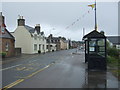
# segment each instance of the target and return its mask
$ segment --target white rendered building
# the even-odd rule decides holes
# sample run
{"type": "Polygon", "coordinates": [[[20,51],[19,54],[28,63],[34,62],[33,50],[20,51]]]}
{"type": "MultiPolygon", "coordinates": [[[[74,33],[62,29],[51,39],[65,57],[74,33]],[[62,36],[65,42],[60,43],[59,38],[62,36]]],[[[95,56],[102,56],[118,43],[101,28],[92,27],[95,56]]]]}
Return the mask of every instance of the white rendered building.
{"type": "Polygon", "coordinates": [[[44,32],[41,32],[40,24],[37,24],[35,27],[35,28],[25,25],[25,19],[23,19],[23,16],[19,16],[18,23],[18,25],[14,32],[10,33],[15,37],[15,46],[16,48],[20,48],[22,49],[22,53],[29,54],[30,54],[38,53],[38,49],[41,53],[46,52],[46,41],[45,37],[44,32]]]}

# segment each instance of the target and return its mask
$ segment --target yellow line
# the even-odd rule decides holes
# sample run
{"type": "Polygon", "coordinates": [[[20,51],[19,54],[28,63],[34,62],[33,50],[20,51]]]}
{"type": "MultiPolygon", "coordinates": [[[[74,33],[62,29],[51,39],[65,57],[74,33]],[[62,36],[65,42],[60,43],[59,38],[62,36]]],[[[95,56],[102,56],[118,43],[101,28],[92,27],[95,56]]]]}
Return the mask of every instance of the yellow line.
{"type": "Polygon", "coordinates": [[[51,64],[47,66],[31,74],[26,77],[26,79],[31,77],[40,72],[51,66],[51,64]]]}
{"type": "Polygon", "coordinates": [[[19,71],[26,69],[26,67],[20,67],[22,68],[17,67],[16,69],[19,71]]]}
{"type": "Polygon", "coordinates": [[[14,86],[22,82],[26,79],[27,79],[40,72],[44,70],[54,64],[56,63],[52,63],[43,68],[29,75],[23,79],[19,79],[16,81],[6,86],[1,89],[0,90],[5,90],[14,86]]]}
{"type": "Polygon", "coordinates": [[[24,79],[18,79],[18,80],[2,88],[4,89],[1,90],[5,90],[14,86],[18,84],[19,84],[19,83],[24,81],[24,79]]]}

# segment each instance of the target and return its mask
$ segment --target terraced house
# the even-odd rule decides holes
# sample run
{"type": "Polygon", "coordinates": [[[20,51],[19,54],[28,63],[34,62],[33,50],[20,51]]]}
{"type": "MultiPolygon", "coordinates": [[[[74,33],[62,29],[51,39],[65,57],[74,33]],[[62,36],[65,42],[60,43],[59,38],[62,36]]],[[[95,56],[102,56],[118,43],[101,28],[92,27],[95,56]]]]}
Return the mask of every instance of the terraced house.
{"type": "Polygon", "coordinates": [[[24,20],[23,16],[19,16],[18,20],[16,21],[18,21],[18,25],[14,32],[12,32],[12,34],[15,38],[16,42],[15,41],[15,46],[16,48],[20,48],[22,49],[22,53],[29,54],[39,53],[37,52],[40,51],[42,53],[46,52],[46,41],[45,37],[44,32],[41,32],[41,29],[40,24],[36,24],[36,26],[34,28],[30,26],[26,25],[25,24],[25,18],[24,20]]]}
{"type": "Polygon", "coordinates": [[[9,57],[14,56],[15,50],[14,44],[15,40],[14,38],[6,28],[5,22],[5,18],[2,14],[2,12],[0,12],[0,52],[2,55],[3,57],[3,53],[5,57],[9,57]]]}

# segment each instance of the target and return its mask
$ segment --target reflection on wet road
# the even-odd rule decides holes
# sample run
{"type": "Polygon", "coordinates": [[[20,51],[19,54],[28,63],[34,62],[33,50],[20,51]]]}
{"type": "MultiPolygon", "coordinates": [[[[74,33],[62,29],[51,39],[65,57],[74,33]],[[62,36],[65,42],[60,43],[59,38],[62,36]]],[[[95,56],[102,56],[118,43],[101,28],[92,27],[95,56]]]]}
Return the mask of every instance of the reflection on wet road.
{"type": "Polygon", "coordinates": [[[13,68],[9,70],[6,70],[2,73],[6,76],[4,76],[4,85],[8,84],[11,82],[19,80],[20,83],[12,87],[15,88],[118,88],[118,79],[111,74],[110,72],[96,71],[88,71],[86,66],[87,66],[84,61],[84,53],[81,51],[80,50],[77,54],[73,52],[77,51],[73,49],[72,50],[68,50],[57,52],[52,53],[48,53],[43,56],[39,56],[35,58],[28,61],[27,62],[29,63],[25,63],[17,67],[13,68]],[[24,78],[27,76],[33,76],[29,78],[24,78]],[[54,63],[50,65],[50,63],[54,63]],[[47,66],[46,65],[49,65],[49,66],[45,67],[47,66]],[[5,75],[6,73],[8,75],[5,75]],[[9,83],[6,82],[9,81],[9,83]],[[8,79],[5,79],[6,78],[8,79]]]}

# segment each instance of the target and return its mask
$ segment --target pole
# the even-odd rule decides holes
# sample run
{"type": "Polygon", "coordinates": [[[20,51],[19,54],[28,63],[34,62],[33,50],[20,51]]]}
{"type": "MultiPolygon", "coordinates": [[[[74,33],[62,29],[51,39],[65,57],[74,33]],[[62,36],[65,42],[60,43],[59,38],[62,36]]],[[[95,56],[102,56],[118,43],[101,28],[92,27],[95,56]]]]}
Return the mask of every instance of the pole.
{"type": "Polygon", "coordinates": [[[96,0],[95,1],[95,30],[97,30],[97,17],[96,12],[97,14],[96,9],[96,0]]]}
{"type": "Polygon", "coordinates": [[[85,28],[83,28],[83,38],[85,34],[85,28]]]}

